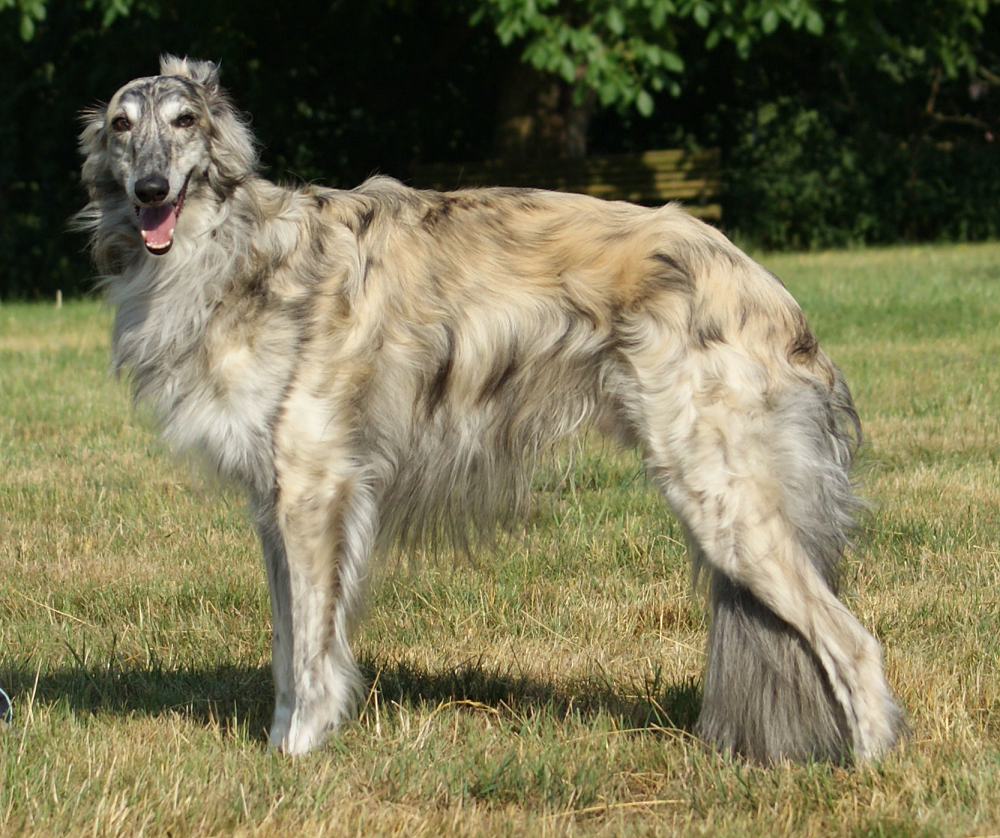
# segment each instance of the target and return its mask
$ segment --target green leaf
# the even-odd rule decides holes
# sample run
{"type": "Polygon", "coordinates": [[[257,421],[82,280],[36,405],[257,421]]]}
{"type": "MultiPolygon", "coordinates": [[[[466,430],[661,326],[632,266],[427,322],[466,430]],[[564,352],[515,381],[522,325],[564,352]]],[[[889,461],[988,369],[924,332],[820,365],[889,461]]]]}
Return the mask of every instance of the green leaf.
{"type": "Polygon", "coordinates": [[[955,78],[958,74],[957,64],[953,52],[948,44],[943,44],[939,52],[939,57],[943,66],[945,73],[948,78],[955,78]]]}
{"type": "Polygon", "coordinates": [[[675,11],[673,4],[669,2],[654,2],[649,11],[650,22],[655,30],[661,30],[664,26],[667,18],[669,14],[675,11]]]}
{"type": "Polygon", "coordinates": [[[610,78],[606,78],[598,89],[598,95],[602,105],[606,107],[618,102],[622,99],[623,90],[620,84],[616,79],[610,78]]]}
{"type": "Polygon", "coordinates": [[[805,20],[805,27],[807,31],[814,35],[821,35],[824,30],[824,23],[822,18],[819,13],[811,9],[806,13],[805,20]]]}
{"type": "Polygon", "coordinates": [[[523,26],[520,21],[516,21],[510,18],[506,18],[498,23],[495,30],[502,45],[509,46],[514,40],[522,35],[524,31],[523,26]]]}
{"type": "Polygon", "coordinates": [[[677,53],[667,50],[661,50],[660,55],[660,62],[664,68],[671,72],[680,73],[684,71],[685,65],[683,58],[677,53]]]}
{"type": "Polygon", "coordinates": [[[559,73],[566,82],[574,82],[576,77],[576,64],[571,56],[564,54],[561,58],[558,65],[559,69],[559,73]]]}
{"type": "Polygon", "coordinates": [[[648,117],[653,113],[654,107],[654,102],[652,97],[646,90],[640,90],[635,100],[635,105],[638,112],[644,117],[648,117]]]}
{"type": "MultiPolygon", "coordinates": [[[[46,0],[20,0],[20,18],[19,33],[21,38],[26,42],[32,40],[36,33],[36,23],[46,20],[47,11],[46,0]]],[[[14,6],[14,2],[0,4],[0,9],[7,5],[14,6]]]]}
{"type": "Polygon", "coordinates": [[[619,8],[613,6],[608,11],[606,18],[606,22],[609,29],[614,35],[621,36],[625,31],[625,20],[619,8]]]}
{"type": "Polygon", "coordinates": [[[778,27],[780,21],[780,17],[775,9],[771,8],[766,12],[761,20],[761,28],[764,34],[772,34],[778,27]]]}

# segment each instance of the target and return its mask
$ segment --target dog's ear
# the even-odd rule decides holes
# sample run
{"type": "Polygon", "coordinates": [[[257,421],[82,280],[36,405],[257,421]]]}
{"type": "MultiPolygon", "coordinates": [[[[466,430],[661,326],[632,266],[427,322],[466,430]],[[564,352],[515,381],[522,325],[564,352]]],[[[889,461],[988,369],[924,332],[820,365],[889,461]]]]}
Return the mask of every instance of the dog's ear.
{"type": "MultiPolygon", "coordinates": [[[[82,110],[79,116],[82,128],[79,138],[79,149],[84,158],[82,170],[82,182],[92,202],[102,194],[111,192],[118,188],[108,167],[107,150],[106,108],[103,104],[82,110]]],[[[87,230],[90,206],[76,216],[72,226],[87,230]]]]}
{"type": "Polygon", "coordinates": [[[219,84],[219,67],[213,62],[163,54],[160,60],[161,75],[175,76],[189,79],[203,86],[206,92],[205,101],[211,116],[212,160],[208,173],[209,183],[222,194],[254,174],[258,164],[256,144],[244,118],[239,114],[225,90],[219,84]]]}
{"type": "Polygon", "coordinates": [[[217,65],[211,61],[177,57],[169,54],[163,54],[160,59],[160,74],[188,78],[212,90],[219,88],[219,70],[217,65]]]}
{"type": "Polygon", "coordinates": [[[97,105],[83,109],[79,114],[81,128],[79,138],[82,152],[86,155],[92,150],[95,144],[99,143],[105,128],[106,110],[105,105],[97,105]]]}

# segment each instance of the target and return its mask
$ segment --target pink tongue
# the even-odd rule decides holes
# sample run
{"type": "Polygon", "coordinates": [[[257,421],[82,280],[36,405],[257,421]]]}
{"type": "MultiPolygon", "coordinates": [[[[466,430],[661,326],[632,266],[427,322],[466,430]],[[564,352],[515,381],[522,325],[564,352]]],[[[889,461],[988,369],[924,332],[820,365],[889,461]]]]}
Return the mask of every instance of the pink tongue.
{"type": "Polygon", "coordinates": [[[170,203],[155,207],[141,207],[139,213],[139,220],[143,238],[147,247],[151,249],[162,249],[170,246],[177,219],[174,204],[170,203]]]}

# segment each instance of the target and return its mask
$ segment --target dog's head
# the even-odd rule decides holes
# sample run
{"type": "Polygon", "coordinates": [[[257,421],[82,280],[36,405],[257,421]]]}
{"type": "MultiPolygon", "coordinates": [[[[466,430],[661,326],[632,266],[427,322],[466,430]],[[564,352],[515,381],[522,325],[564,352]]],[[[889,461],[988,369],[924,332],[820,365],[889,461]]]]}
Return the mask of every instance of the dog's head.
{"type": "Polygon", "coordinates": [[[134,207],[135,223],[149,252],[160,256],[169,250],[185,203],[210,188],[223,201],[230,190],[256,172],[257,156],[252,136],[219,83],[217,66],[210,62],[162,56],[159,76],[135,79],[118,90],[106,106],[93,108],[83,114],[84,126],[79,140],[84,157],[83,179],[93,201],[123,197],[134,207]]]}

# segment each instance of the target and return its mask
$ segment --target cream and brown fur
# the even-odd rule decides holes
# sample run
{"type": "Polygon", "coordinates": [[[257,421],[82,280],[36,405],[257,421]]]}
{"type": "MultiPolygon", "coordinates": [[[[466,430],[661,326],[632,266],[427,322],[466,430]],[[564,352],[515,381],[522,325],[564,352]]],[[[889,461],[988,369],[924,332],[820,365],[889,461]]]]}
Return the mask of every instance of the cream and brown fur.
{"type": "Polygon", "coordinates": [[[253,137],[220,85],[214,64],[165,56],[158,77],[135,79],[85,116],[81,142],[89,203],[76,220],[91,235],[92,252],[115,312],[112,365],[129,376],[137,398],[151,405],[173,447],[197,452],[248,491],[267,566],[273,615],[274,747],[296,754],[317,747],[354,709],[363,687],[349,643],[373,554],[392,542],[448,530],[458,541],[495,519],[524,509],[533,465],[553,442],[591,425],[642,451],[649,475],[687,528],[698,574],[708,579],[712,614],[700,735],[726,749],[765,762],[788,758],[868,759],[896,742],[902,720],[883,678],[880,646],[833,594],[833,578],[857,508],[848,475],[859,426],[846,386],[784,286],[717,232],[674,206],[652,209],[544,191],[489,189],[442,193],[416,191],[388,178],[373,178],[354,190],[279,187],[258,177],[253,137]]]}

